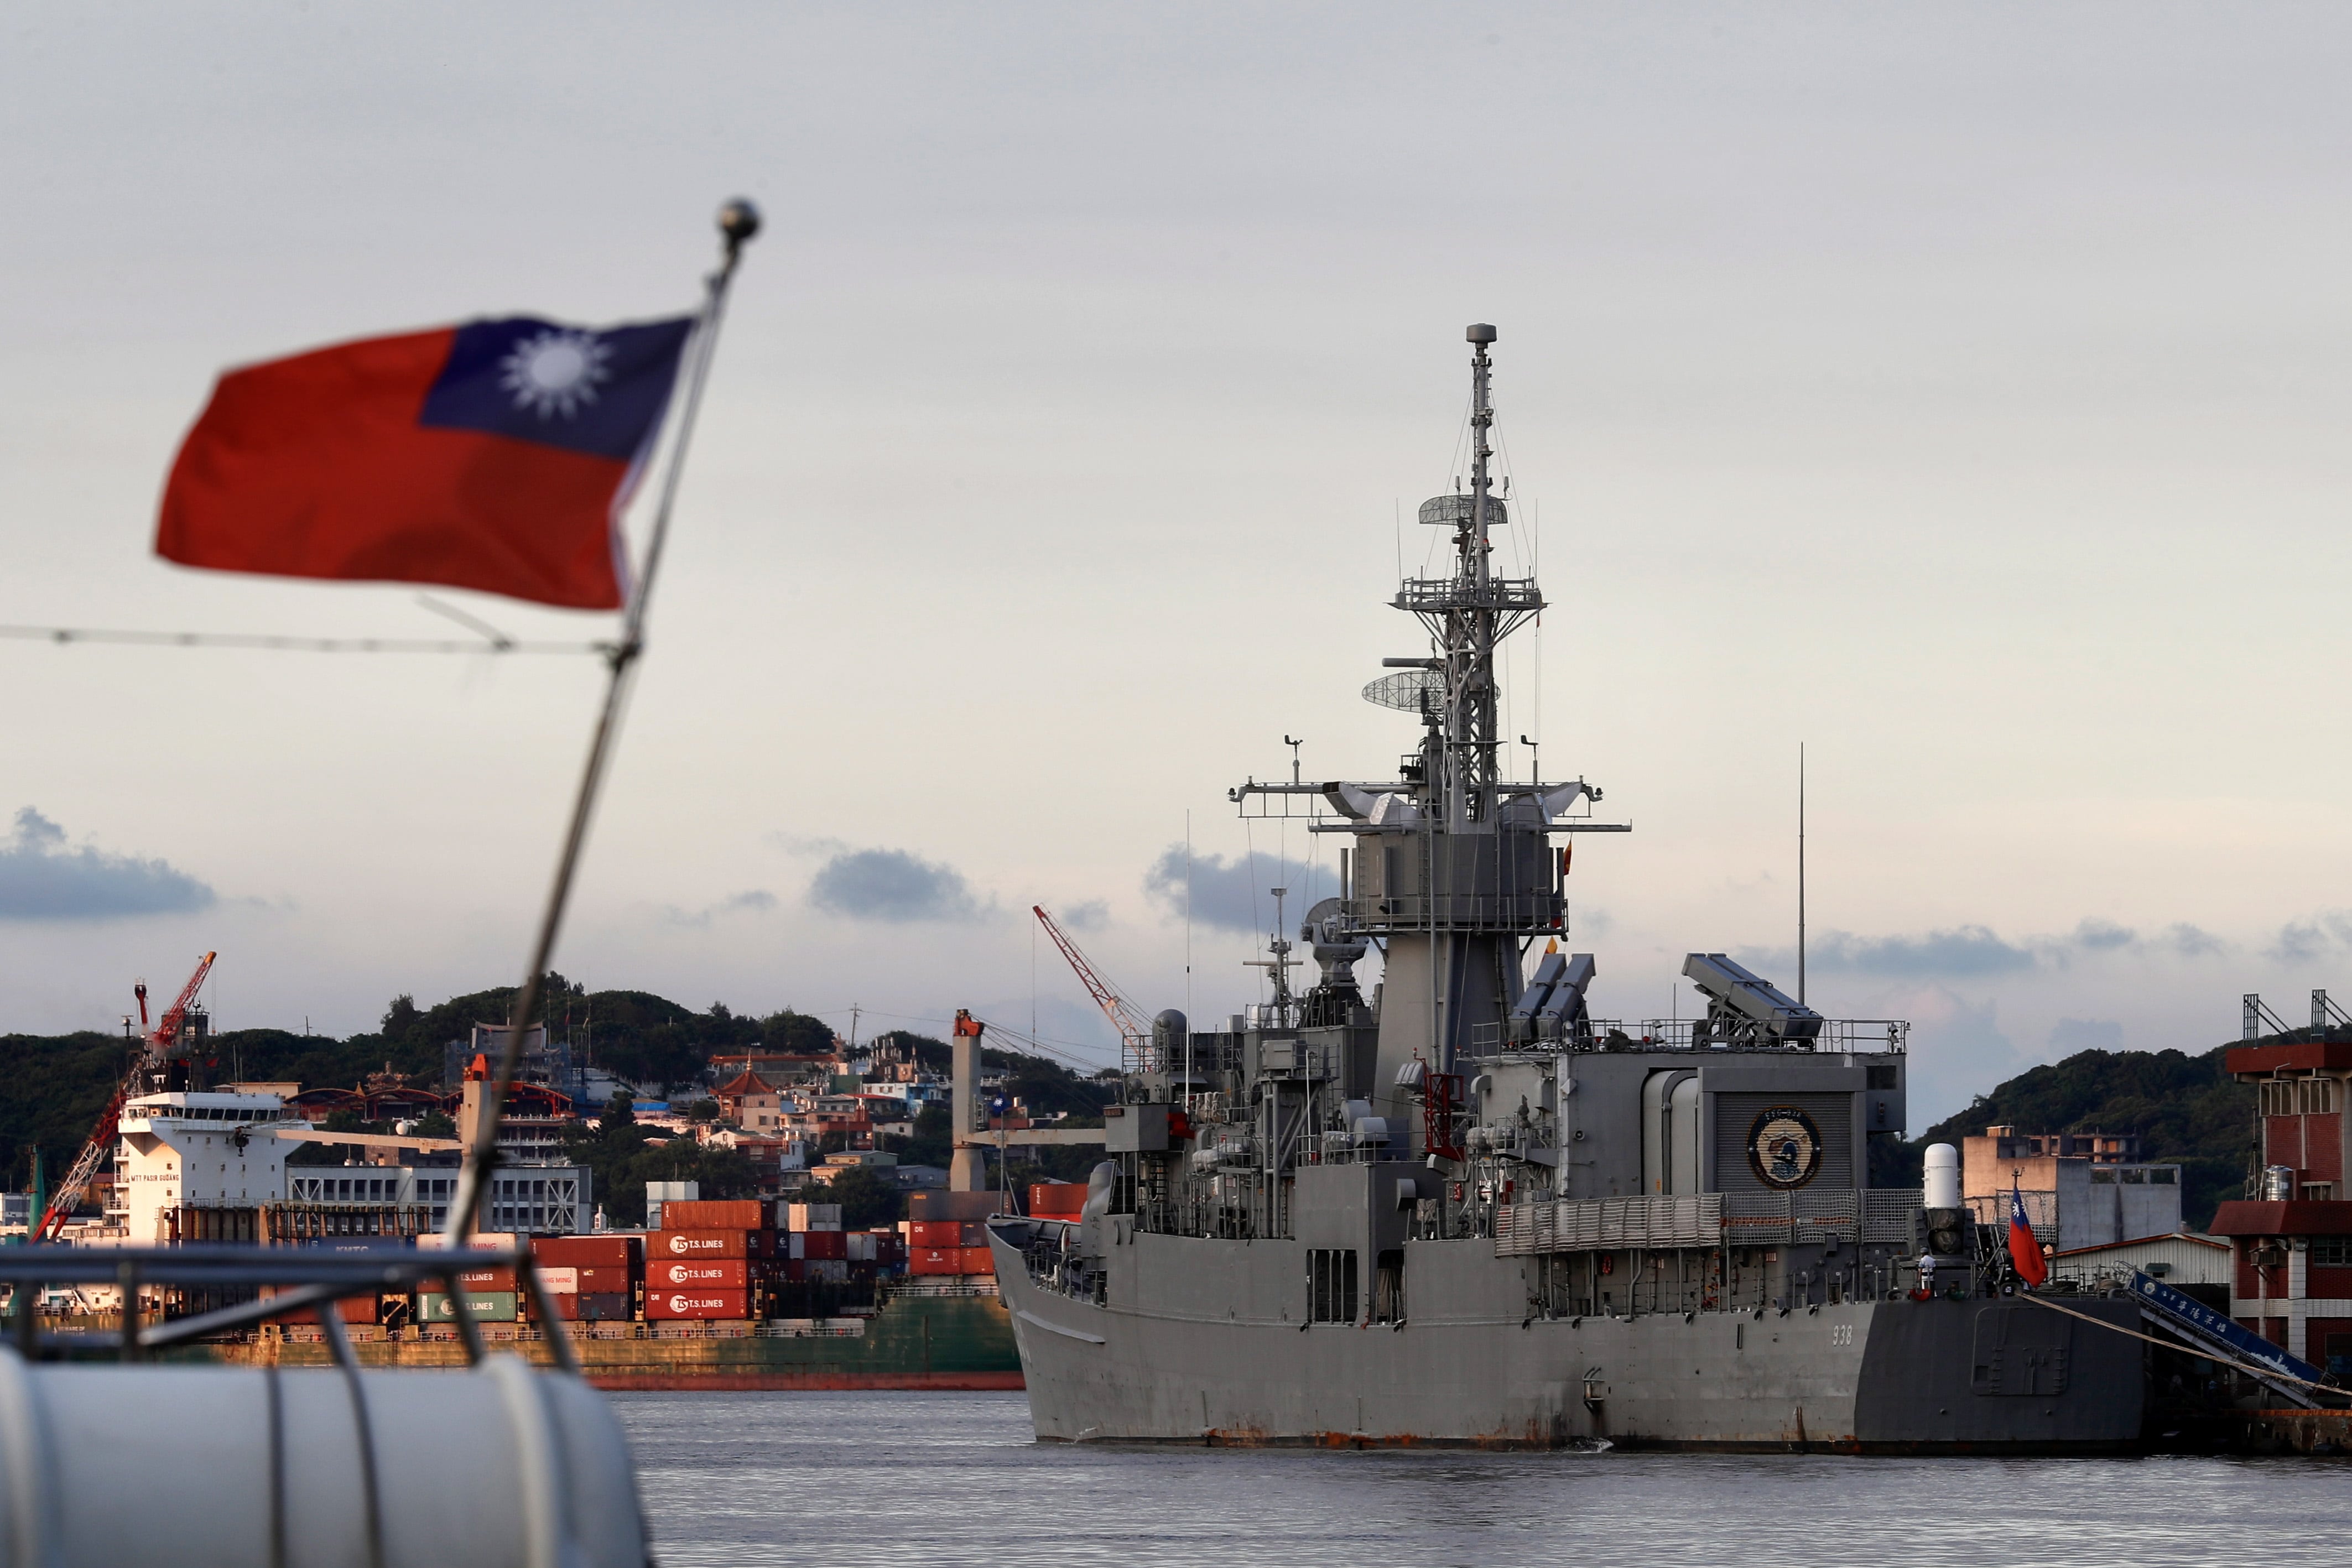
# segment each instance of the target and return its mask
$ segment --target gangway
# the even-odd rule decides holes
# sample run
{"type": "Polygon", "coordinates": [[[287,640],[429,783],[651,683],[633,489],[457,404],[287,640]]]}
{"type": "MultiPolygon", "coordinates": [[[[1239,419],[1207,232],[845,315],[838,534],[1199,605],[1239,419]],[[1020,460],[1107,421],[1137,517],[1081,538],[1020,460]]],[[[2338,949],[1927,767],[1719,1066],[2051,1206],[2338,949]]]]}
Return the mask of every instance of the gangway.
{"type": "Polygon", "coordinates": [[[2283,1398],[2302,1408],[2340,1407],[2346,1401],[2323,1395],[2317,1387],[2324,1373],[2220,1312],[2145,1273],[2135,1270],[2131,1284],[2146,1322],[2233,1362],[2283,1398]]]}

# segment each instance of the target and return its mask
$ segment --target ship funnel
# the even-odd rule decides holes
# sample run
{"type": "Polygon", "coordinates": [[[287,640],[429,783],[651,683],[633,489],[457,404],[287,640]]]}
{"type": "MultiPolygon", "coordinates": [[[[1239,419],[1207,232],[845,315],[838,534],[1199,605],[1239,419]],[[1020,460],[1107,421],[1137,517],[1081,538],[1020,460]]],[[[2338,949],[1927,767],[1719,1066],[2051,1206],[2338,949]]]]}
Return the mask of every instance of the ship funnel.
{"type": "Polygon", "coordinates": [[[1961,1174],[1959,1155],[1954,1145],[1941,1143],[1929,1145],[1926,1152],[1924,1173],[1923,1207],[1929,1209],[1956,1209],[1961,1207],[1961,1174]]]}

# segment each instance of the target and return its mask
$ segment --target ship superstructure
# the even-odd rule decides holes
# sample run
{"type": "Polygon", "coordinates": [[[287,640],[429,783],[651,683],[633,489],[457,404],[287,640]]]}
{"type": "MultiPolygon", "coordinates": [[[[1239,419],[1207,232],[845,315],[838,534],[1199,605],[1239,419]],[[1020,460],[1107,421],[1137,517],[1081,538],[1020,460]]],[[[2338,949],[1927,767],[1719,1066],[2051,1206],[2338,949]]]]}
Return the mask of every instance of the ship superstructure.
{"type": "Polygon", "coordinates": [[[1597,956],[1569,951],[1564,882],[1572,834],[1626,830],[1592,818],[1602,791],[1582,779],[1511,779],[1498,727],[1497,648],[1545,607],[1538,583],[1496,569],[1508,501],[1491,476],[1491,326],[1473,326],[1469,484],[1419,508],[1422,524],[1449,530],[1449,570],[1402,580],[1393,601],[1426,632],[1426,653],[1391,659],[1364,695],[1421,719],[1420,743],[1386,779],[1248,781],[1231,793],[1244,814],[1290,817],[1341,837],[1338,895],[1313,904],[1297,930],[1320,975],[1296,997],[1284,917],[1265,957],[1273,999],[1208,1031],[1171,1009],[1135,1047],[1083,1220],[997,1219],[991,1228],[1041,1437],[1223,1441],[1556,1443],[1595,1437],[1667,1444],[1912,1448],[2056,1448],[2127,1445],[2139,1432],[2140,1366],[2127,1301],[2084,1301],[2071,1317],[2010,1295],[1958,1196],[1929,1210],[1920,1191],[1871,1186],[1869,1141],[1904,1129],[1907,1028],[1897,1020],[1831,1020],[1724,954],[1690,954],[1683,968],[1706,1001],[1695,1018],[1619,1021],[1592,1016],[1597,956]],[[1375,948],[1382,972],[1369,998],[1353,969],[1375,948]]]}

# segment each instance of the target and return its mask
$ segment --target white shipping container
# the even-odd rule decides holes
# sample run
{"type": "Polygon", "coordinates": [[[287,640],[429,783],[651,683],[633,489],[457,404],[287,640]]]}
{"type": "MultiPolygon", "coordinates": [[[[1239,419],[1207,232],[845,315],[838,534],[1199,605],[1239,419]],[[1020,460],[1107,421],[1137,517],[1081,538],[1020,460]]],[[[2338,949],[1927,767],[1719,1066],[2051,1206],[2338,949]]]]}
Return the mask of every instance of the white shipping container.
{"type": "Polygon", "coordinates": [[[805,1255],[805,1245],[803,1232],[797,1230],[787,1234],[787,1251],[786,1255],[789,1260],[803,1260],[805,1255]]]}
{"type": "Polygon", "coordinates": [[[872,1233],[859,1232],[848,1234],[845,1238],[847,1260],[870,1262],[878,1260],[876,1238],[872,1233]]]}
{"type": "Polygon", "coordinates": [[[578,1270],[576,1266],[555,1267],[541,1266],[537,1271],[546,1290],[552,1295],[578,1294],[578,1270]]]}
{"type": "Polygon", "coordinates": [[[842,1228],[842,1212],[840,1204],[825,1203],[793,1203],[786,1206],[787,1229],[793,1232],[814,1230],[838,1230],[842,1228]]]}

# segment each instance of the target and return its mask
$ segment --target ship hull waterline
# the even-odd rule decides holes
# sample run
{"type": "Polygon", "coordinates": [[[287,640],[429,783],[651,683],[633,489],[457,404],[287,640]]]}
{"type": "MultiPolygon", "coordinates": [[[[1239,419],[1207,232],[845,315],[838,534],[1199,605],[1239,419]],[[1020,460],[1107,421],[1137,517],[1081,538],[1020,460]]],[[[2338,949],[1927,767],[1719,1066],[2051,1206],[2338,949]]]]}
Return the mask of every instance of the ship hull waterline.
{"type": "MultiPolygon", "coordinates": [[[[2142,1439],[2140,1353],[2136,1340],[2012,1298],[1848,1302],[1762,1312],[1524,1320],[1459,1300],[1418,1309],[1402,1326],[1328,1324],[1243,1315],[1252,1275],[1271,1285],[1291,1275],[1289,1244],[1136,1236],[1135,1250],[1167,1253],[1154,1277],[1189,1273],[1202,1283],[1198,1302],[1137,1307],[1074,1299],[1029,1278],[1021,1249],[992,1234],[1038,1439],[1225,1446],[1563,1448],[1604,1441],[1620,1448],[1889,1454],[2084,1454],[2134,1451],[2142,1439]],[[2007,1368],[1977,1357],[2008,1329],[2007,1368]]],[[[2133,1302],[2085,1298],[2068,1306],[2118,1329],[2137,1327],[2133,1302]]],[[[1518,1270],[1489,1254],[1462,1273],[1515,1280],[1518,1270]]]]}

